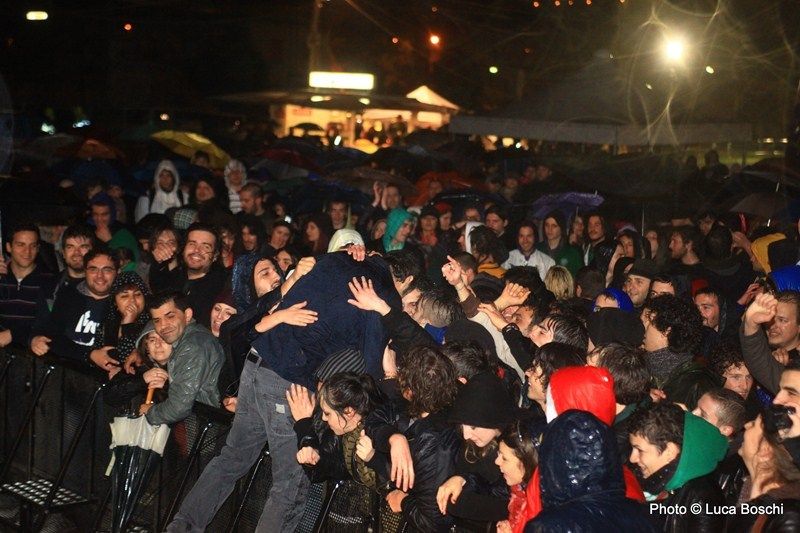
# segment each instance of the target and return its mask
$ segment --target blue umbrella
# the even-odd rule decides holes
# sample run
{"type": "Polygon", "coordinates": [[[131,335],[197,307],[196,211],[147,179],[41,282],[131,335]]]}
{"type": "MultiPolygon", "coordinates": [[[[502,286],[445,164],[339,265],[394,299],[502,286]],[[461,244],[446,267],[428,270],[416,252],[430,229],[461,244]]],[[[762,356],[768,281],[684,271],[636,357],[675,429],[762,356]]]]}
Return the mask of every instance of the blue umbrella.
{"type": "Polygon", "coordinates": [[[530,207],[529,214],[533,219],[542,219],[550,212],[557,210],[565,214],[569,219],[578,211],[595,209],[603,203],[604,198],[598,194],[574,192],[565,192],[567,193],[548,194],[541,197],[532,203],[530,207]]]}

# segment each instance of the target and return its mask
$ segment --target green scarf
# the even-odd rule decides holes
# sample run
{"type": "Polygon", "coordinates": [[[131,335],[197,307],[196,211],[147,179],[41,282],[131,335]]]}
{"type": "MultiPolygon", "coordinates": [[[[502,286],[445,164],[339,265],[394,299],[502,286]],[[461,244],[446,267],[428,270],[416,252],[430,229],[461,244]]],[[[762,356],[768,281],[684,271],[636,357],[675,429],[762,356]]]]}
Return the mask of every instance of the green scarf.
{"type": "Polygon", "coordinates": [[[364,425],[360,422],[355,429],[342,435],[342,443],[345,465],[349,473],[354,480],[364,485],[373,490],[377,491],[378,485],[377,479],[375,471],[368,467],[364,461],[356,455],[356,448],[364,425]]]}

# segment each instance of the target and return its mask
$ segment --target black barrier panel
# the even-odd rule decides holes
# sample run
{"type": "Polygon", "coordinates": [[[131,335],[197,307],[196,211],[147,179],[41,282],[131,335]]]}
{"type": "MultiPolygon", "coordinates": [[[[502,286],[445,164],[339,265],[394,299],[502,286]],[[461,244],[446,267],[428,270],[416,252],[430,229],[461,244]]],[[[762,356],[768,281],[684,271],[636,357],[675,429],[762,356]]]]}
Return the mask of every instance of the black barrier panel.
{"type": "MultiPolygon", "coordinates": [[[[57,478],[65,459],[71,459],[60,484],[79,504],[53,508],[53,513],[44,520],[42,531],[62,532],[66,529],[110,531],[110,480],[104,475],[111,456],[109,425],[117,413],[103,402],[101,385],[105,376],[87,365],[50,358],[38,358],[29,353],[0,350],[0,472],[8,472],[2,483],[28,484],[45,494],[57,478]],[[82,430],[69,458],[70,445],[85,419],[82,430]],[[8,459],[16,440],[16,453],[8,459]],[[37,390],[41,394],[33,409],[37,390]],[[94,393],[99,390],[96,401],[92,402],[94,393]]],[[[138,504],[130,524],[137,531],[162,531],[208,462],[221,451],[230,427],[231,415],[222,410],[196,403],[192,415],[172,428],[163,459],[138,504]]],[[[380,531],[396,531],[396,517],[362,487],[348,481],[345,489],[326,506],[333,513],[320,520],[326,484],[314,484],[308,495],[305,511],[299,531],[348,529],[354,532],[362,529],[369,520],[380,531]],[[377,504],[381,505],[381,513],[369,512],[377,504]],[[375,522],[374,514],[381,514],[381,522],[375,522]]],[[[255,466],[237,485],[207,530],[213,533],[234,531],[245,533],[255,530],[272,483],[270,454],[266,448],[255,466]]],[[[23,515],[17,497],[7,491],[0,495],[0,521],[18,523],[23,515]]],[[[35,516],[30,512],[30,524],[35,523],[35,516]]]]}

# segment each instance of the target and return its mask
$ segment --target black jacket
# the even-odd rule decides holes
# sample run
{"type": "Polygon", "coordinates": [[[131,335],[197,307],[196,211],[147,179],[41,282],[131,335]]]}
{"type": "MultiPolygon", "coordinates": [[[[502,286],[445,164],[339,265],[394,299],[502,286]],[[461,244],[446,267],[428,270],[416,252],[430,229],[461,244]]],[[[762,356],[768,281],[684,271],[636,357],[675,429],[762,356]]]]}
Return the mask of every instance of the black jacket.
{"type": "Polygon", "coordinates": [[[210,313],[214,303],[214,299],[220,294],[228,278],[226,270],[218,264],[214,263],[208,273],[199,279],[189,280],[184,266],[180,266],[170,271],[166,269],[166,263],[152,265],[150,272],[150,285],[154,293],[167,290],[180,291],[187,295],[188,302],[193,311],[193,317],[197,322],[206,327],[210,327],[210,313]]]}
{"type": "Polygon", "coordinates": [[[327,424],[321,418],[321,410],[317,407],[311,417],[305,418],[297,421],[293,427],[296,434],[298,443],[298,450],[304,447],[309,446],[317,450],[321,458],[315,466],[309,466],[304,465],[304,469],[311,482],[321,482],[327,480],[332,480],[336,481],[351,478],[345,466],[343,450],[340,438],[336,436],[327,424]]]}
{"type": "Polygon", "coordinates": [[[547,428],[540,448],[539,457],[540,486],[542,510],[525,528],[525,533],[576,532],[644,532],[655,531],[653,524],[649,521],[642,505],[625,497],[625,486],[622,467],[612,429],[588,412],[570,410],[558,416],[547,428]]]}
{"type": "Polygon", "coordinates": [[[510,497],[510,492],[505,480],[495,462],[497,455],[496,449],[475,461],[471,462],[466,459],[465,452],[466,443],[462,442],[462,446],[456,457],[456,475],[461,476],[467,481],[456,503],[448,503],[447,512],[455,517],[480,522],[496,522],[508,519],[508,505],[510,497]]]}
{"type": "Polygon", "coordinates": [[[746,503],[750,505],[763,506],[782,505],[781,512],[772,512],[763,515],[738,513],[729,517],[726,530],[731,533],[748,533],[752,531],[757,521],[763,518],[759,532],[764,533],[794,533],[800,530],[800,501],[796,499],[778,499],[768,492],[746,503]]]}
{"type": "Polygon", "coordinates": [[[449,516],[441,514],[436,501],[437,489],[455,473],[455,458],[459,449],[461,438],[453,425],[448,422],[448,413],[438,412],[417,420],[406,430],[405,435],[408,440],[414,465],[415,477],[414,486],[401,504],[403,516],[411,530],[430,532],[446,532],[452,525],[452,520],[449,516]]]}
{"type": "Polygon", "coordinates": [[[108,306],[112,304],[110,296],[99,300],[90,296],[83,282],[75,288],[65,288],[59,291],[51,312],[38,316],[31,330],[31,337],[43,335],[51,339],[50,348],[50,353],[69,359],[80,361],[87,361],[90,352],[94,344],[96,333],[100,325],[107,315],[108,306]]]}
{"type": "MultiPolygon", "coordinates": [[[[697,503],[703,506],[702,508],[725,505],[725,499],[722,492],[716,483],[715,472],[711,474],[690,480],[680,488],[671,493],[664,499],[658,502],[666,506],[683,506],[687,509],[691,509],[691,505],[697,503]]],[[[690,512],[685,514],[667,514],[651,513],[651,517],[664,533],[717,533],[723,530],[725,519],[723,514],[694,514],[690,512]]]]}
{"type": "Polygon", "coordinates": [[[386,315],[381,317],[381,323],[386,331],[391,341],[391,347],[396,352],[398,360],[401,360],[404,354],[414,347],[423,346],[437,348],[438,346],[432,336],[406,313],[399,309],[394,308],[386,315]]]}

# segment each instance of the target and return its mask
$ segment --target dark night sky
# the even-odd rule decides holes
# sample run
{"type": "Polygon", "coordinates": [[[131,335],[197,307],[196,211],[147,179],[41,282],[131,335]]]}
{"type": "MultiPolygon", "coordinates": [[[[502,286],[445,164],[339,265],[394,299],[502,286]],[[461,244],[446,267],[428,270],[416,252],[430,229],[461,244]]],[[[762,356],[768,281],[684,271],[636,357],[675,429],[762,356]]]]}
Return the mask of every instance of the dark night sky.
{"type": "MultiPolygon", "coordinates": [[[[780,124],[791,104],[797,80],[798,6],[796,0],[696,0],[692,1],[606,0],[579,0],[556,7],[553,0],[542,0],[539,8],[523,0],[442,0],[437,2],[410,0],[331,0],[324,3],[320,24],[323,62],[332,69],[375,72],[380,92],[402,94],[424,82],[456,102],[479,112],[502,108],[519,94],[534,98],[537,88],[576,71],[602,49],[614,54],[632,87],[653,81],[657,92],[667,78],[693,109],[712,114],[725,109],[749,121],[780,124]],[[665,27],[687,35],[694,47],[691,67],[674,75],[666,71],[653,50],[665,27]],[[436,51],[426,41],[431,32],[441,35],[442,44],[436,51]],[[703,76],[701,69],[706,63],[715,65],[715,76],[703,76]],[[498,65],[499,75],[488,74],[489,65],[498,65]]],[[[35,111],[47,106],[66,108],[81,106],[90,113],[111,113],[123,108],[212,109],[205,96],[306,85],[308,54],[306,43],[312,9],[312,0],[214,1],[127,0],[123,1],[38,2],[50,12],[50,19],[42,23],[26,23],[23,15],[35,2],[6,1],[0,11],[0,67],[16,110],[35,111]],[[132,32],[123,31],[126,21],[133,25],[132,32]]]]}

